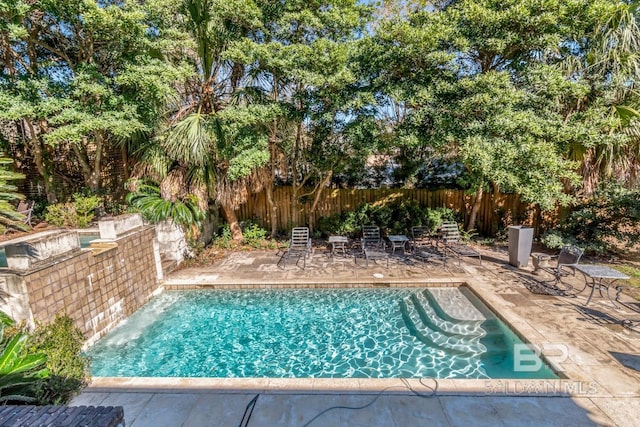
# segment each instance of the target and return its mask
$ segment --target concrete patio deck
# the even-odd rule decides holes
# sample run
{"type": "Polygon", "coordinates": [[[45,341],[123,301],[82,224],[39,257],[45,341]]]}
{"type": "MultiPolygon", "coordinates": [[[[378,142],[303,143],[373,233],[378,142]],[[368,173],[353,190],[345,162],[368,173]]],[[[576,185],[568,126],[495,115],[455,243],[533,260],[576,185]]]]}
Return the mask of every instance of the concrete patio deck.
{"type": "MultiPolygon", "coordinates": [[[[123,405],[127,426],[370,426],[569,425],[640,426],[640,332],[622,326],[622,320],[640,320],[639,312],[625,307],[615,309],[607,299],[598,296],[585,308],[587,292],[574,297],[556,295],[540,282],[553,278],[545,274],[532,274],[532,267],[517,269],[508,265],[506,250],[484,250],[482,265],[475,259],[449,260],[446,267],[439,260],[423,263],[408,256],[392,256],[389,269],[382,263],[365,267],[364,259],[340,258],[330,259],[324,250],[318,249],[305,270],[293,265],[284,270],[278,268],[276,251],[232,253],[211,267],[182,269],[165,278],[164,289],[207,288],[354,286],[427,286],[445,283],[456,284],[465,283],[472,289],[527,341],[537,345],[562,378],[558,380],[437,380],[243,379],[120,379],[98,378],[73,401],[72,405],[123,405]],[[258,395],[252,413],[249,403],[258,395]]],[[[577,285],[584,282],[580,276],[571,279],[577,285]]],[[[639,307],[630,301],[629,308],[639,307]]]]}

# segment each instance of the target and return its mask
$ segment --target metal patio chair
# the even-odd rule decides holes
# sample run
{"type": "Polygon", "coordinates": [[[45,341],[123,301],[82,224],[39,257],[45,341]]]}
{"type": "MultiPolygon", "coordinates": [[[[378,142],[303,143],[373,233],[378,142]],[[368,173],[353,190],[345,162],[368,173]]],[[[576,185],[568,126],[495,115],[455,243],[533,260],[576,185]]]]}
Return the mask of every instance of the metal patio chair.
{"type": "Polygon", "coordinates": [[[562,283],[568,288],[564,290],[572,290],[572,286],[561,281],[563,278],[571,275],[575,276],[575,268],[578,264],[583,254],[583,250],[573,245],[564,245],[558,255],[535,254],[534,257],[536,262],[534,272],[538,270],[542,270],[553,275],[554,277],[554,284],[557,288],[558,283],[562,283]],[[556,260],[556,267],[548,265],[549,261],[555,258],[556,260]]]}
{"type": "Polygon", "coordinates": [[[16,209],[18,213],[22,214],[26,218],[22,221],[31,228],[31,220],[34,203],[35,202],[27,200],[23,200],[19,202],[17,209],[16,209]]]}
{"type": "Polygon", "coordinates": [[[411,234],[410,238],[411,244],[411,249],[414,251],[419,248],[421,248],[433,246],[433,242],[431,230],[428,226],[413,226],[411,229],[411,234]]]}
{"type": "Polygon", "coordinates": [[[278,262],[279,267],[281,263],[284,270],[287,262],[290,258],[297,258],[296,265],[297,265],[300,259],[303,258],[303,269],[306,269],[306,259],[311,256],[312,249],[310,235],[309,227],[296,227],[292,229],[290,242],[288,248],[283,254],[278,262]]]}
{"type": "Polygon", "coordinates": [[[480,253],[467,244],[462,241],[462,238],[457,222],[445,221],[440,225],[440,233],[442,242],[446,251],[449,251],[457,257],[460,265],[462,257],[478,257],[480,265],[482,262],[482,258],[480,253]]]}
{"type": "Polygon", "coordinates": [[[441,260],[446,267],[446,252],[439,247],[434,239],[430,228],[425,226],[413,226],[411,230],[411,247],[413,256],[424,263],[431,260],[441,260]]]}
{"type": "Polygon", "coordinates": [[[382,259],[386,260],[386,266],[389,267],[389,255],[386,251],[386,244],[382,237],[380,227],[372,225],[362,226],[362,235],[361,242],[362,252],[365,258],[366,265],[368,268],[368,261],[382,259]]]}

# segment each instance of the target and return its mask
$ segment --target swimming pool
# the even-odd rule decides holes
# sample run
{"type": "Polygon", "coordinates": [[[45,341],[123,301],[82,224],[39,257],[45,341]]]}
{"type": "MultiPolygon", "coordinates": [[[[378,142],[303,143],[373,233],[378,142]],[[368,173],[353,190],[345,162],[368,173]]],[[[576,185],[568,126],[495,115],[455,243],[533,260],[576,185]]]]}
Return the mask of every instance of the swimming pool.
{"type": "Polygon", "coordinates": [[[173,291],[160,294],[87,351],[92,360],[91,367],[93,376],[138,377],[193,377],[348,378],[558,378],[545,364],[536,372],[513,372],[514,345],[522,341],[465,288],[394,289],[317,289],[198,291],[173,291]]]}

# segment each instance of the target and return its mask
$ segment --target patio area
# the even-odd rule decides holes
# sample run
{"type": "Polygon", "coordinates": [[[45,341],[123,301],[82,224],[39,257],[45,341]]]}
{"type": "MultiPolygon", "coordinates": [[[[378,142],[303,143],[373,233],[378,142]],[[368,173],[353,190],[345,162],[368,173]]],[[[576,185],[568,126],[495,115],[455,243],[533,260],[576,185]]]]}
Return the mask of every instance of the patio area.
{"type": "MultiPolygon", "coordinates": [[[[279,268],[277,251],[233,252],[212,266],[181,269],[164,279],[164,289],[346,286],[381,287],[439,283],[466,284],[528,341],[538,346],[563,378],[558,380],[467,380],[257,379],[122,379],[98,378],[73,401],[73,405],[123,405],[127,426],[321,426],[514,425],[636,425],[640,407],[640,331],[623,326],[640,319],[636,302],[628,301],[628,307],[615,308],[608,299],[596,294],[589,305],[585,307],[588,291],[576,296],[566,295],[541,283],[554,278],[546,273],[534,274],[532,266],[518,269],[509,265],[506,249],[482,250],[482,265],[475,259],[448,259],[446,265],[438,260],[424,262],[397,252],[390,257],[389,268],[383,260],[366,267],[364,258],[329,257],[326,249],[317,249],[304,270],[291,262],[285,269],[279,268]]],[[[579,274],[569,279],[577,286],[585,282],[579,274]]]]}

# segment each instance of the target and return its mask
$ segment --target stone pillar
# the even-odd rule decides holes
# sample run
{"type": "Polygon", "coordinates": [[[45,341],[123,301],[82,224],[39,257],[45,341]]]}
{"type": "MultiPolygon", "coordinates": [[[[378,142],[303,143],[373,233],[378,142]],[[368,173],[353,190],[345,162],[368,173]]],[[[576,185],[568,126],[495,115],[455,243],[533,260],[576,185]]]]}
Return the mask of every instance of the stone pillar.
{"type": "Polygon", "coordinates": [[[156,234],[159,246],[160,253],[163,258],[174,261],[179,264],[184,260],[185,254],[189,254],[189,248],[186,240],[184,231],[181,228],[171,221],[162,221],[156,225],[156,234]]]}
{"type": "Polygon", "coordinates": [[[4,275],[0,275],[0,310],[7,314],[11,318],[17,322],[25,321],[28,327],[34,327],[35,325],[33,313],[30,306],[30,301],[26,283],[23,276],[9,274],[4,275]]]}
{"type": "Polygon", "coordinates": [[[98,221],[100,234],[100,238],[106,240],[114,240],[123,235],[129,232],[141,229],[143,227],[143,223],[141,215],[137,213],[132,214],[126,214],[115,217],[106,217],[98,221]]]}

